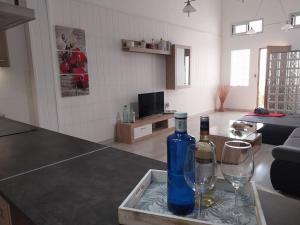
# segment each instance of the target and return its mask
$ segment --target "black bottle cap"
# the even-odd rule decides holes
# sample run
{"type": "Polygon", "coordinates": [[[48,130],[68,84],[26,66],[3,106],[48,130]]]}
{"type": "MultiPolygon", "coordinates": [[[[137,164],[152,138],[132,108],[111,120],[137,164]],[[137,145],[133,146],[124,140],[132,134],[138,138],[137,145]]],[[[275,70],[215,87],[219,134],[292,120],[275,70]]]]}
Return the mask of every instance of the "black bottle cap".
{"type": "Polygon", "coordinates": [[[209,131],[209,116],[201,116],[200,119],[200,131],[209,131]]]}

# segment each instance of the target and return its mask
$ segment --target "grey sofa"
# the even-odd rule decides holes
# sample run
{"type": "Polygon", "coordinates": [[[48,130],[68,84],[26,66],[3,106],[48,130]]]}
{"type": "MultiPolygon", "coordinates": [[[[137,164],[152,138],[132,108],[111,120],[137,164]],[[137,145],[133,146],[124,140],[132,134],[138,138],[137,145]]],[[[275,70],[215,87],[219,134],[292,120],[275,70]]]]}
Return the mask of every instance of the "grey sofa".
{"type": "Polygon", "coordinates": [[[244,116],[238,120],[257,123],[263,123],[264,125],[258,132],[262,134],[263,143],[267,144],[278,145],[283,145],[286,140],[287,140],[294,129],[300,127],[300,116],[298,115],[294,116],[290,115],[286,115],[288,116],[278,118],[276,117],[270,117],[248,116],[244,116]]]}
{"type": "Polygon", "coordinates": [[[299,175],[300,167],[300,115],[289,115],[284,117],[278,118],[267,117],[251,116],[245,116],[239,119],[241,120],[250,122],[263,123],[264,125],[258,132],[262,133],[263,143],[277,145],[273,150],[272,154],[275,160],[273,162],[271,166],[270,173],[271,181],[274,189],[278,190],[284,193],[294,195],[300,197],[300,173],[299,175]]]}
{"type": "Polygon", "coordinates": [[[275,190],[279,190],[285,193],[294,195],[300,197],[300,177],[299,173],[300,169],[300,128],[296,128],[290,135],[283,145],[276,146],[273,150],[272,154],[275,160],[273,162],[271,166],[270,175],[272,184],[275,190]]]}

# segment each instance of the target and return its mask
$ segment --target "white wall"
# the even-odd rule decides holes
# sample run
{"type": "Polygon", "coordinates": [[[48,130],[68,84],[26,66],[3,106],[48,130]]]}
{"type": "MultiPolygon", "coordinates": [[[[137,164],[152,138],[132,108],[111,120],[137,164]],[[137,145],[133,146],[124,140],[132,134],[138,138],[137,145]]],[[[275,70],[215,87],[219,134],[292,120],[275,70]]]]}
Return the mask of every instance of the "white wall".
{"type": "Polygon", "coordinates": [[[36,20],[30,22],[29,25],[30,47],[31,49],[33,69],[33,81],[34,85],[33,89],[34,97],[36,105],[36,111],[38,123],[39,126],[45,128],[59,132],[58,113],[56,97],[56,91],[54,73],[53,69],[52,52],[50,40],[50,30],[48,18],[48,10],[46,0],[27,0],[27,7],[35,9],[35,14],[36,20]]]}
{"type": "Polygon", "coordinates": [[[6,32],[7,36],[8,46],[10,62],[10,67],[0,67],[0,113],[5,115],[6,117],[23,122],[32,124],[35,122],[34,119],[32,96],[31,90],[30,69],[28,58],[28,54],[26,41],[25,34],[25,28],[23,25],[15,28],[10,29],[6,32]]]}
{"type": "Polygon", "coordinates": [[[191,14],[191,17],[187,17],[187,15],[182,13],[182,10],[184,6],[184,1],[180,0],[150,0],[105,0],[84,0],[88,2],[95,3],[101,6],[107,8],[116,10],[120,12],[124,12],[133,15],[137,15],[151,19],[159,20],[159,21],[171,23],[171,24],[185,26],[193,29],[197,29],[200,31],[207,32],[219,35],[221,23],[220,22],[220,11],[221,1],[217,0],[199,0],[192,3],[193,6],[197,9],[196,13],[191,14]]]}
{"type": "MultiPolygon", "coordinates": [[[[49,65],[53,61],[52,68],[40,67],[36,70],[40,84],[49,85],[45,90],[37,90],[37,92],[51,96],[50,100],[43,101],[40,98],[37,102],[48,107],[56,101],[58,131],[94,141],[98,141],[113,138],[117,114],[121,111],[124,104],[136,102],[138,93],[158,91],[165,89],[165,60],[163,56],[129,53],[121,51],[121,38],[149,40],[163,38],[174,43],[192,46],[192,88],[175,91],[166,91],[166,101],[170,102],[171,108],[187,111],[190,115],[215,109],[216,88],[219,83],[220,67],[220,29],[221,5],[220,0],[208,0],[194,2],[199,12],[192,14],[189,19],[181,12],[183,5],[181,0],[156,1],[137,0],[123,1],[119,0],[109,1],[77,0],[56,0],[46,1],[28,0],[28,5],[39,10],[37,21],[31,24],[31,43],[36,41],[43,42],[39,39],[47,36],[47,25],[44,31],[39,30],[47,18],[41,11],[47,9],[49,13],[50,35],[52,42],[50,48],[47,42],[32,47],[34,61],[41,60],[41,54],[48,59],[49,65]],[[85,29],[90,81],[90,95],[84,96],[61,98],[55,47],[54,25],[60,25],[85,29]],[[50,81],[46,81],[46,77],[52,74],[55,84],[53,89],[50,81]],[[52,60],[48,58],[52,54],[52,60]]],[[[44,125],[55,123],[55,114],[54,109],[47,117],[39,118],[44,125]]]]}
{"type": "MultiPolygon", "coordinates": [[[[286,33],[280,30],[286,20],[280,8],[278,0],[264,0],[262,7],[255,18],[255,16],[260,0],[246,0],[244,4],[241,3],[235,0],[226,0],[226,4],[223,0],[222,9],[222,64],[221,75],[222,83],[229,84],[230,78],[230,51],[233,49],[242,49],[247,48],[251,49],[250,76],[249,87],[232,87],[229,96],[225,103],[225,108],[246,109],[253,110],[256,106],[257,81],[259,77],[254,77],[254,74],[258,74],[258,59],[259,49],[271,45],[292,45],[292,49],[300,49],[300,29],[295,29],[286,33]],[[231,36],[231,24],[247,20],[255,19],[257,18],[263,18],[265,24],[263,33],[249,36],[231,36]]],[[[282,0],[284,6],[287,13],[297,12],[300,11],[300,0],[282,0]]]]}

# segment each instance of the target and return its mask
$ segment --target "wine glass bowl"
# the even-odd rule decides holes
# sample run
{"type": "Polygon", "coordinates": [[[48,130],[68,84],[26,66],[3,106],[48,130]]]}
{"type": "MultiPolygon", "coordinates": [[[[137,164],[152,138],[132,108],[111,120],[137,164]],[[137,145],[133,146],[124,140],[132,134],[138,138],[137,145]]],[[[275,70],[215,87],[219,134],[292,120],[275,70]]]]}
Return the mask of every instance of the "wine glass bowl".
{"type": "Polygon", "coordinates": [[[240,214],[237,207],[237,195],[238,189],[244,186],[249,182],[253,175],[254,171],[254,160],[253,156],[252,147],[250,143],[242,141],[229,141],[225,143],[222,154],[221,163],[221,171],[226,181],[230,183],[233,187],[235,191],[235,204],[233,212],[232,210],[234,216],[238,216],[240,214]]]}
{"type": "Polygon", "coordinates": [[[198,187],[195,181],[195,154],[193,149],[189,148],[186,153],[186,155],[184,163],[184,176],[185,180],[189,187],[191,187],[195,193],[198,189],[198,187]]]}
{"type": "Polygon", "coordinates": [[[214,151],[209,151],[202,148],[198,148],[197,145],[192,148],[188,149],[184,165],[184,177],[187,184],[194,190],[196,202],[195,203],[195,209],[197,210],[195,213],[196,218],[199,218],[201,215],[202,208],[211,206],[214,202],[211,196],[206,196],[207,191],[213,189],[215,184],[216,178],[216,169],[217,167],[215,153],[214,151]]]}

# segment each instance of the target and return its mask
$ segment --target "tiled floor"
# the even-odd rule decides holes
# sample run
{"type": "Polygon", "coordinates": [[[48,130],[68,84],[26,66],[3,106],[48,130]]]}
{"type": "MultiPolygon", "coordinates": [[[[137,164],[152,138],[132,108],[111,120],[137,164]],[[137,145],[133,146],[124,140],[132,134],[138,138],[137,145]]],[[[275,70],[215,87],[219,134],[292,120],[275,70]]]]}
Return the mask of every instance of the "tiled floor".
{"type": "MultiPolygon", "coordinates": [[[[165,134],[157,136],[152,137],[147,140],[141,141],[130,145],[116,142],[110,143],[105,143],[113,147],[144,156],[165,162],[167,161],[167,153],[166,138],[171,133],[165,133],[165,134]]],[[[274,190],[271,184],[269,174],[270,166],[273,160],[271,153],[273,146],[263,144],[261,151],[255,154],[255,171],[254,175],[252,179],[257,183],[257,185],[266,190],[274,192],[274,190]]],[[[237,119],[246,114],[245,113],[239,112],[225,112],[221,113],[217,112],[209,115],[210,117],[210,126],[212,130],[216,125],[221,126],[226,126],[229,120],[237,119]]],[[[198,115],[197,117],[193,117],[188,120],[188,133],[194,136],[198,139],[199,135],[199,129],[200,120],[198,115]]],[[[217,175],[221,176],[220,170],[217,175]]]]}

